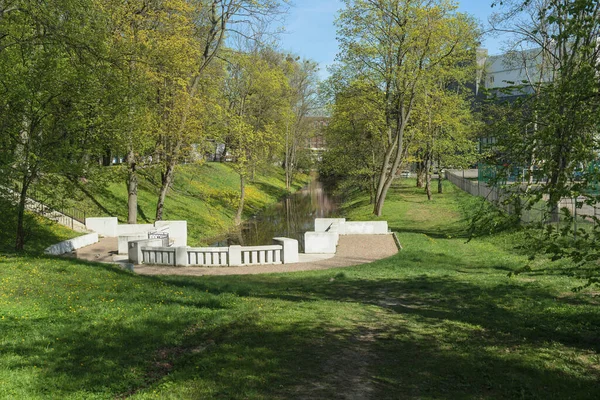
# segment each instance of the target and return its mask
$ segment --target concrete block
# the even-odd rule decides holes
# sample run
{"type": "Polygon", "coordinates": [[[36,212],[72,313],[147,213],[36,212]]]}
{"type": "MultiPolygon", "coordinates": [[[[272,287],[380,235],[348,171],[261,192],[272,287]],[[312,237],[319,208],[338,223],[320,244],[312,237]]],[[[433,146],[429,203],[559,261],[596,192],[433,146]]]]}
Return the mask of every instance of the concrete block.
{"type": "Polygon", "coordinates": [[[242,246],[238,245],[231,245],[233,246],[229,246],[229,266],[238,266],[242,265],[242,246]]]}
{"type": "Polygon", "coordinates": [[[188,266],[188,248],[186,247],[176,247],[175,250],[175,265],[178,266],[188,266]]]}
{"type": "Polygon", "coordinates": [[[282,255],[281,262],[284,264],[295,263],[299,262],[298,248],[298,241],[294,239],[282,237],[273,237],[273,243],[279,245],[283,247],[282,251],[282,255]]]}
{"type": "Polygon", "coordinates": [[[161,247],[163,243],[162,239],[146,239],[133,241],[128,242],[128,256],[131,263],[136,264],[143,264],[143,258],[141,248],[144,247],[161,247]]]}
{"type": "Polygon", "coordinates": [[[154,225],[150,224],[119,224],[117,227],[117,236],[123,236],[143,234],[147,234],[147,232],[154,230],[154,225]]]}
{"type": "Polygon", "coordinates": [[[118,221],[116,217],[91,217],[85,219],[87,229],[97,233],[102,236],[107,237],[118,237],[117,229],[118,225],[118,221]]]}
{"type": "Polygon", "coordinates": [[[333,229],[337,229],[338,234],[345,234],[345,228],[346,218],[315,218],[315,232],[327,232],[333,229]]]}
{"type": "Polygon", "coordinates": [[[55,255],[59,255],[71,252],[75,250],[98,242],[98,233],[94,232],[94,233],[84,235],[71,239],[63,241],[53,245],[46,248],[44,252],[47,254],[55,255]]]}
{"type": "Polygon", "coordinates": [[[129,249],[128,244],[129,243],[127,242],[147,239],[147,233],[140,233],[136,235],[132,234],[133,235],[119,235],[118,240],[118,254],[128,254],[129,249]]]}
{"type": "Polygon", "coordinates": [[[173,246],[178,247],[183,246],[187,246],[187,221],[155,221],[154,227],[160,230],[164,230],[163,229],[168,227],[169,239],[173,241],[173,246]]]}
{"type": "Polygon", "coordinates": [[[346,221],[345,226],[345,234],[388,234],[388,226],[387,221],[346,221]]]}
{"type": "Polygon", "coordinates": [[[306,232],[304,237],[305,241],[304,245],[306,254],[335,254],[337,245],[339,238],[339,234],[335,233],[323,232],[306,232]]]}

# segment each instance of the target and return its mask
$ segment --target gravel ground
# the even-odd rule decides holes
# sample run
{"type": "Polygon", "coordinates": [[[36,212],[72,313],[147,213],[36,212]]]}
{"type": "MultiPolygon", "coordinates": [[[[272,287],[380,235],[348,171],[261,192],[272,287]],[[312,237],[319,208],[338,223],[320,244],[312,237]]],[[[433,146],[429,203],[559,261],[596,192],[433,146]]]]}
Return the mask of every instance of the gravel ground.
{"type": "Polygon", "coordinates": [[[389,235],[350,235],[340,236],[336,256],[327,259],[301,263],[288,264],[229,267],[181,267],[135,266],[134,271],[139,274],[148,275],[187,275],[192,276],[215,275],[239,275],[298,271],[319,270],[343,267],[367,263],[392,256],[398,252],[393,236],[389,235]]]}
{"type": "MultiPolygon", "coordinates": [[[[325,255],[309,255],[299,254],[302,262],[291,264],[241,266],[237,267],[178,267],[138,265],[133,268],[136,273],[146,275],[187,275],[192,276],[215,275],[237,275],[269,273],[330,269],[368,263],[380,259],[392,256],[398,252],[393,235],[341,235],[335,256],[325,255]]],[[[96,244],[82,248],[71,254],[69,256],[90,261],[113,263],[127,258],[127,256],[117,256],[117,238],[103,238],[96,244]]]]}

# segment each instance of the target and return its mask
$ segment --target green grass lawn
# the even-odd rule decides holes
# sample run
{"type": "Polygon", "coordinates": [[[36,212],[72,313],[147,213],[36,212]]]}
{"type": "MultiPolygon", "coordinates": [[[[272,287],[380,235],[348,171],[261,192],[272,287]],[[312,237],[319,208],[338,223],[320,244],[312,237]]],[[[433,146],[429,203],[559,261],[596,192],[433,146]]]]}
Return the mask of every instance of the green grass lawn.
{"type": "MultiPolygon", "coordinates": [[[[81,235],[72,230],[33,213],[26,212],[24,221],[26,248],[29,253],[34,254],[42,253],[46,248],[61,241],[81,235]]],[[[15,247],[16,228],[17,224],[13,204],[0,200],[0,254],[13,251],[15,247]]]]}
{"type": "MultiPolygon", "coordinates": [[[[465,242],[466,215],[480,203],[448,185],[445,193],[428,202],[424,194],[408,185],[392,189],[383,213],[405,248],[396,256],[367,265],[325,271],[247,276],[181,277],[141,277],[108,266],[63,259],[26,256],[3,256],[0,260],[0,398],[112,399],[116,398],[151,399],[333,399],[352,398],[393,399],[597,399],[600,392],[600,302],[591,288],[574,294],[570,289],[582,283],[564,274],[559,265],[552,274],[532,273],[509,278],[506,273],[522,266],[527,260],[510,250],[524,233],[502,233],[465,242]]],[[[353,219],[370,218],[370,206],[360,197],[347,203],[346,213],[353,219]]]]}
{"type": "MultiPolygon", "coordinates": [[[[163,220],[188,220],[189,245],[207,244],[206,240],[222,234],[233,227],[233,222],[239,199],[239,177],[230,164],[209,162],[202,165],[192,164],[178,166],[173,186],[166,198],[163,220]]],[[[111,167],[106,170],[112,181],[104,188],[89,191],[90,197],[79,192],[71,203],[78,208],[87,210],[87,216],[116,216],[124,224],[127,220],[127,191],[124,177],[115,183],[115,177],[122,173],[119,167],[111,167]]],[[[286,194],[284,169],[274,166],[268,166],[256,172],[255,180],[247,183],[244,216],[248,217],[265,207],[277,201],[286,194]]],[[[160,179],[158,171],[147,169],[140,172],[138,196],[138,223],[154,223],[160,179]]],[[[309,180],[307,175],[300,174],[296,181],[295,190],[306,184],[309,180]]]]}

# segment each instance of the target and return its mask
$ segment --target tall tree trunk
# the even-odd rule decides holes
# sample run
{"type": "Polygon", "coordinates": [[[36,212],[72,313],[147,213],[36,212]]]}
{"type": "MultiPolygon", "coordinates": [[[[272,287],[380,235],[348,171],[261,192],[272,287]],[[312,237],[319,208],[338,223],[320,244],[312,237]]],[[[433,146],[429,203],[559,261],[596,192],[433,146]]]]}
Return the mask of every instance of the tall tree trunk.
{"type": "Polygon", "coordinates": [[[174,174],[175,165],[169,163],[166,167],[165,171],[161,172],[161,186],[159,194],[156,212],[156,221],[160,221],[163,219],[164,203],[169,189],[172,183],[173,178],[174,174]]]}
{"type": "Polygon", "coordinates": [[[431,182],[431,172],[432,162],[430,154],[429,155],[429,151],[426,159],[425,180],[425,189],[427,196],[428,200],[432,201],[431,182]]]}
{"type": "Polygon", "coordinates": [[[290,145],[289,121],[286,125],[285,149],[285,172],[286,186],[286,190],[290,191],[291,187],[291,170],[290,166],[291,162],[290,145]]]}
{"type": "MultiPolygon", "coordinates": [[[[384,159],[383,167],[380,174],[374,210],[374,214],[381,217],[387,193],[394,179],[403,158],[404,149],[403,146],[405,123],[401,122],[398,129],[394,143],[390,145],[384,159]],[[394,153],[394,148],[396,151],[393,164],[390,166],[390,162],[394,153]]],[[[408,119],[407,115],[404,121],[408,119]]]]}
{"type": "Polygon", "coordinates": [[[27,197],[27,193],[29,185],[29,178],[25,175],[22,180],[22,186],[19,195],[19,202],[17,208],[17,227],[16,234],[15,251],[21,251],[24,249],[25,239],[25,232],[24,221],[25,209],[27,197]]]}
{"type": "Polygon", "coordinates": [[[240,199],[237,212],[235,218],[235,224],[237,225],[241,224],[245,198],[245,176],[242,174],[240,174],[240,199]]]}
{"type": "Polygon", "coordinates": [[[557,137],[559,143],[556,148],[553,159],[556,161],[556,165],[551,172],[550,178],[548,182],[549,190],[549,195],[548,208],[550,215],[550,222],[560,222],[560,217],[559,213],[560,209],[560,201],[565,193],[565,189],[567,185],[565,174],[568,162],[568,156],[570,149],[565,139],[567,134],[563,129],[559,129],[557,137]]]}
{"type": "Polygon", "coordinates": [[[441,163],[441,158],[438,154],[438,193],[441,194],[443,193],[443,179],[441,163]]]}
{"type": "Polygon", "coordinates": [[[128,199],[128,224],[137,224],[137,197],[138,183],[136,165],[135,157],[132,149],[130,149],[127,157],[128,169],[128,173],[126,185],[127,185],[128,199]]]}
{"type": "Polygon", "coordinates": [[[422,161],[418,161],[417,164],[417,169],[416,173],[417,173],[416,187],[419,188],[424,188],[425,170],[424,162],[422,161]]]}
{"type": "Polygon", "coordinates": [[[418,161],[416,163],[416,187],[419,188],[423,188],[424,186],[424,178],[425,170],[424,161],[422,158],[423,152],[424,151],[420,150],[417,153],[417,157],[418,161]]]}

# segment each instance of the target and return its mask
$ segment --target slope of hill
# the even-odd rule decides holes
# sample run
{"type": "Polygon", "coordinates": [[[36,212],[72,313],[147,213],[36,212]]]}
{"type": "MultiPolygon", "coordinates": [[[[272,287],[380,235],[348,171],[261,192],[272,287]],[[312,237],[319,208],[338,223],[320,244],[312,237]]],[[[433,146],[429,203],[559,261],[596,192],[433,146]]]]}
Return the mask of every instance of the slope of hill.
{"type": "MultiPolygon", "coordinates": [[[[165,201],[164,220],[188,220],[189,245],[206,244],[206,240],[224,233],[233,227],[233,221],[239,198],[239,177],[230,164],[221,163],[208,163],[201,165],[182,165],[178,167],[173,186],[165,201]]],[[[82,190],[76,197],[76,207],[85,209],[88,216],[117,216],[122,223],[127,222],[127,192],[124,178],[117,182],[111,182],[102,190],[86,190],[85,186],[81,185],[82,190]]],[[[244,217],[248,217],[286,195],[284,170],[279,167],[271,166],[257,172],[255,179],[247,183],[244,217]]],[[[160,178],[157,172],[151,169],[140,172],[138,198],[138,223],[150,223],[154,221],[160,178]]],[[[293,190],[297,190],[309,181],[309,177],[301,174],[293,190]]],[[[115,167],[114,175],[122,173],[115,167]]]]}

